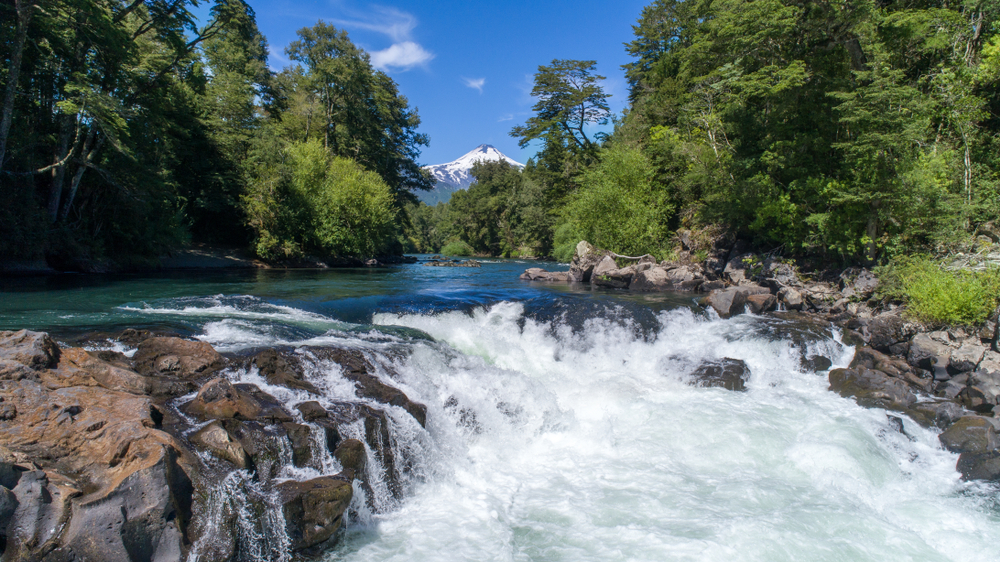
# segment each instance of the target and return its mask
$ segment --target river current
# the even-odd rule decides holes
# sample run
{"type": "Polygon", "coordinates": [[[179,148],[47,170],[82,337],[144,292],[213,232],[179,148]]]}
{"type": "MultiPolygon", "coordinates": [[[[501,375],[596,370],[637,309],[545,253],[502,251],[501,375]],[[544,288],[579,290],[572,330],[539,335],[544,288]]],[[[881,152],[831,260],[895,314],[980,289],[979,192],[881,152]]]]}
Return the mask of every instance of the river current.
{"type": "MultiPolygon", "coordinates": [[[[154,276],[65,276],[0,280],[0,329],[44,329],[61,341],[96,340],[127,327],[166,329],[197,337],[226,353],[266,346],[331,345],[361,349],[373,362],[395,373],[391,383],[428,408],[426,429],[390,406],[392,447],[410,463],[399,500],[384,494],[353,506],[338,546],[324,559],[356,561],[846,561],[1000,560],[1000,507],[995,486],[963,482],[954,467],[958,456],[939,447],[936,432],[884,410],[866,409],[827,390],[826,363],[846,367],[855,351],[835,328],[782,314],[721,319],[695,306],[692,294],[643,295],[527,283],[516,277],[533,262],[495,260],[476,268],[434,268],[415,264],[385,269],[176,273],[154,276]],[[751,369],[746,392],[692,386],[690,375],[704,361],[740,359],[751,369]]],[[[335,367],[308,374],[330,399],[357,398],[335,367]]],[[[230,372],[231,379],[256,382],[291,406],[303,397],[267,387],[252,373],[230,372]]],[[[330,462],[313,472],[337,471],[330,462]]],[[[260,560],[276,558],[262,546],[260,560]]]]}

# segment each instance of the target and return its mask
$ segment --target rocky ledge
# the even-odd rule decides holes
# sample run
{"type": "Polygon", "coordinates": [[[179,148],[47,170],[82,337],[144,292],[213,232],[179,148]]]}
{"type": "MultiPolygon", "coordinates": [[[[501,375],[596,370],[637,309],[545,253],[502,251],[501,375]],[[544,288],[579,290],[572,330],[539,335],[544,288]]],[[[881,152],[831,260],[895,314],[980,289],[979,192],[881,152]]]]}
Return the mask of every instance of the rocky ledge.
{"type": "Polygon", "coordinates": [[[227,494],[242,493],[221,487],[233,475],[243,475],[248,508],[259,515],[272,510],[285,522],[283,544],[294,553],[316,554],[332,545],[354,496],[354,480],[372,497],[373,482],[398,497],[407,459],[396,459],[390,448],[388,411],[398,407],[422,426],[427,410],[378,376],[370,363],[357,351],[340,349],[265,350],[245,356],[221,355],[207,343],[128,330],[117,338],[136,347],[132,358],[117,352],[58,346],[46,333],[24,331],[0,333],[0,558],[4,561],[170,561],[186,559],[194,548],[204,560],[233,561],[258,548],[268,528],[245,533],[227,494]],[[339,369],[356,387],[357,402],[328,402],[305,374],[318,365],[339,369]],[[289,458],[294,467],[322,469],[325,459],[342,467],[339,473],[300,481],[290,478],[280,459],[289,458]],[[298,398],[280,401],[256,385],[234,382],[230,375],[257,373],[271,386],[298,398]]]}
{"type": "MultiPolygon", "coordinates": [[[[935,330],[907,319],[902,309],[890,306],[884,310],[873,297],[879,281],[870,270],[858,268],[801,276],[791,262],[747,251],[745,244],[718,239],[697,261],[690,239],[682,232],[677,260],[657,262],[652,256],[623,257],[581,241],[568,271],[550,272],[536,268],[528,269],[520,278],[529,281],[575,283],[640,292],[661,291],[682,291],[706,293],[698,302],[723,318],[747,312],[799,314],[806,320],[839,327],[857,350],[849,368],[829,370],[830,389],[861,404],[904,413],[923,426],[941,428],[941,446],[960,455],[957,466],[964,478],[1000,482],[1000,352],[999,308],[985,325],[971,331],[963,329],[935,330]]],[[[729,358],[726,365],[707,366],[692,374],[694,384],[740,390],[749,373],[729,358]]],[[[823,373],[831,366],[827,361],[814,369],[823,373]]]]}

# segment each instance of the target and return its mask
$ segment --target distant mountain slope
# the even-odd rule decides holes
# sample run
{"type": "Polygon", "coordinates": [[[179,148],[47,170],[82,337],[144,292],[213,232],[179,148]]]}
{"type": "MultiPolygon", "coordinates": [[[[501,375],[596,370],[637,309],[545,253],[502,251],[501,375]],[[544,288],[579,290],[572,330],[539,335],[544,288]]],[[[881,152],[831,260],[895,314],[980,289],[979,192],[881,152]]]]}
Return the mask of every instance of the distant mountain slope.
{"type": "Polygon", "coordinates": [[[439,202],[447,202],[455,191],[467,188],[474,180],[471,174],[472,167],[478,161],[506,161],[519,168],[524,168],[523,164],[519,163],[508,157],[492,146],[487,144],[483,144],[453,162],[423,167],[428,170],[438,182],[434,189],[419,195],[419,199],[429,205],[435,205],[439,202]]]}

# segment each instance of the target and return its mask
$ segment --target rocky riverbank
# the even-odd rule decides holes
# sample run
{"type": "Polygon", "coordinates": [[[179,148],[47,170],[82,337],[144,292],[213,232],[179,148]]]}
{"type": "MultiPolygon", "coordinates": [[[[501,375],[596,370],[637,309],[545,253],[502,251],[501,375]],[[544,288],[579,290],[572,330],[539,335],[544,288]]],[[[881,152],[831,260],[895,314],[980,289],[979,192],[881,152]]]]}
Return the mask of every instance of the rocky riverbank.
{"type": "MultiPolygon", "coordinates": [[[[879,281],[870,270],[858,268],[801,276],[793,264],[782,259],[754,254],[738,243],[717,243],[697,260],[689,239],[681,235],[681,249],[676,260],[659,262],[651,256],[625,257],[580,242],[568,271],[551,272],[533,267],[520,276],[527,281],[573,283],[639,292],[686,291],[706,294],[699,302],[723,318],[742,313],[803,313],[816,320],[839,327],[847,340],[856,346],[855,356],[848,368],[828,371],[830,389],[867,407],[878,407],[905,414],[921,425],[941,428],[941,446],[960,455],[956,466],[965,479],[1000,481],[1000,354],[997,314],[978,329],[935,330],[907,319],[901,307],[883,307],[873,297],[879,281]]],[[[715,384],[739,391],[741,383],[715,384]]],[[[817,369],[826,372],[830,364],[817,369]]]]}
{"type": "MultiPolygon", "coordinates": [[[[390,447],[388,410],[398,407],[413,424],[425,424],[426,409],[386,382],[386,370],[376,367],[357,350],[329,348],[266,349],[244,354],[221,354],[204,342],[129,330],[113,338],[128,353],[60,346],[46,334],[24,330],[0,333],[0,553],[4,562],[94,560],[131,562],[184,560],[194,551],[204,560],[223,561],[243,559],[252,551],[270,559],[291,554],[314,555],[332,546],[359,486],[371,504],[374,486],[400,496],[399,476],[406,473],[407,458],[398,458],[390,447]],[[320,367],[339,369],[355,387],[357,402],[330,402],[307,374],[320,367]],[[260,384],[234,383],[225,373],[243,373],[260,384]]],[[[376,512],[382,507],[372,504],[366,508],[376,512]]]]}

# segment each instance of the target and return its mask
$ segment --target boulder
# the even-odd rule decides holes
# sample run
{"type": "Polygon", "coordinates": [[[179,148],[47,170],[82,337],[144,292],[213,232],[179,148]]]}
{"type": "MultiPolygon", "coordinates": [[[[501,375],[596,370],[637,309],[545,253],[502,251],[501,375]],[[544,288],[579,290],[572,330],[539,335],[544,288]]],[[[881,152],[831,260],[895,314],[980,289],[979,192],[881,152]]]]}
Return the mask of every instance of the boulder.
{"type": "Polygon", "coordinates": [[[707,280],[700,284],[697,288],[698,292],[705,293],[710,293],[714,291],[724,289],[726,285],[724,281],[717,279],[715,280],[707,280]]]}
{"type": "Polygon", "coordinates": [[[325,476],[304,482],[290,481],[279,483],[276,488],[281,504],[291,548],[296,552],[324,545],[342,525],[343,516],[351,501],[353,494],[353,489],[350,481],[331,476],[325,476]]]}
{"type": "Polygon", "coordinates": [[[939,436],[940,443],[950,451],[958,453],[988,453],[996,450],[998,445],[995,427],[990,421],[980,416],[963,416],[942,432],[939,436]]]}
{"type": "Polygon", "coordinates": [[[225,359],[207,343],[182,339],[175,337],[152,337],[141,342],[132,358],[135,369],[141,374],[160,376],[164,375],[181,378],[207,377],[225,366],[225,359]]]}
{"type": "Polygon", "coordinates": [[[576,252],[571,264],[569,275],[570,281],[587,283],[591,281],[591,277],[596,266],[607,256],[609,252],[597,249],[585,241],[581,241],[577,246],[576,252]]]}
{"type": "Polygon", "coordinates": [[[964,480],[984,480],[997,482],[1000,481],[1000,452],[995,451],[984,453],[979,453],[965,452],[960,454],[956,468],[962,475],[964,480]]]}
{"type": "Polygon", "coordinates": [[[943,380],[951,377],[947,369],[950,363],[952,348],[926,333],[920,333],[911,338],[907,360],[913,366],[933,372],[936,380],[943,380]]]}
{"type": "Polygon", "coordinates": [[[745,309],[747,301],[747,296],[755,294],[770,294],[769,290],[763,287],[755,286],[743,286],[739,287],[732,287],[725,289],[713,291],[703,301],[704,305],[712,307],[720,317],[724,318],[743,313],[745,309]]]}
{"type": "Polygon", "coordinates": [[[592,272],[592,279],[619,269],[619,268],[615,260],[612,256],[606,254],[594,268],[592,272]]]}
{"type": "Polygon", "coordinates": [[[945,401],[932,401],[915,403],[911,408],[911,414],[914,419],[926,427],[935,426],[940,429],[946,428],[966,414],[963,408],[954,402],[947,400],[945,401]]]}
{"type": "Polygon", "coordinates": [[[570,274],[568,271],[560,272],[550,272],[540,268],[528,268],[520,277],[520,279],[530,281],[553,282],[570,282],[570,274]]]}
{"type": "Polygon", "coordinates": [[[720,387],[734,391],[746,391],[745,383],[750,377],[750,370],[742,360],[723,358],[723,359],[704,363],[690,374],[692,385],[700,387],[720,387]]]}
{"type": "Polygon", "coordinates": [[[777,258],[766,258],[763,264],[761,276],[764,279],[763,284],[776,291],[783,287],[802,285],[793,267],[777,258]]]}
{"type": "Polygon", "coordinates": [[[12,491],[18,504],[8,537],[5,560],[67,559],[120,561],[180,559],[187,548],[186,527],[191,516],[192,486],[188,475],[191,462],[183,459],[183,447],[172,437],[156,428],[150,398],[94,386],[76,386],[51,389],[27,380],[0,390],[5,402],[17,406],[16,423],[0,421],[0,441],[10,450],[29,459],[38,469],[21,472],[12,491]]]}
{"type": "Polygon", "coordinates": [[[592,276],[591,281],[593,285],[609,288],[616,288],[623,289],[629,287],[635,273],[636,266],[630,266],[628,267],[599,272],[600,268],[596,268],[592,276]]]}
{"type": "Polygon", "coordinates": [[[306,381],[300,359],[293,354],[280,353],[273,349],[266,349],[253,356],[250,363],[255,366],[268,383],[306,391],[318,395],[322,393],[311,383],[306,381]]]}
{"type": "Polygon", "coordinates": [[[987,350],[985,346],[975,344],[970,341],[965,341],[960,345],[958,349],[952,351],[948,365],[948,371],[950,375],[954,375],[966,372],[974,371],[983,359],[987,350]]]}
{"type": "Polygon", "coordinates": [[[183,407],[187,412],[209,419],[231,419],[252,420],[263,419],[275,421],[292,421],[291,416],[281,408],[275,399],[259,390],[256,386],[242,384],[235,386],[228,380],[222,377],[213,379],[202,386],[193,400],[183,407]]]}
{"type": "Polygon", "coordinates": [[[746,303],[750,310],[754,314],[761,314],[775,310],[777,306],[777,296],[770,294],[754,294],[746,296],[746,303]]]}
{"type": "Polygon", "coordinates": [[[636,274],[629,286],[630,290],[643,292],[673,290],[688,291],[698,289],[704,282],[704,276],[695,266],[670,264],[666,266],[655,266],[636,274]]]}
{"type": "Polygon", "coordinates": [[[306,467],[313,459],[313,455],[311,439],[311,427],[307,425],[290,422],[286,422],[282,424],[291,445],[293,464],[298,467],[306,467]]]}
{"type": "Polygon", "coordinates": [[[43,369],[55,367],[60,357],[60,347],[45,333],[22,330],[14,332],[8,331],[0,331],[0,361],[16,363],[33,370],[43,369]]]}
{"type": "Polygon", "coordinates": [[[204,448],[220,459],[228,461],[240,469],[245,469],[251,466],[250,458],[245,450],[238,440],[231,435],[220,422],[216,420],[196,432],[189,438],[191,442],[204,448]]]}
{"type": "Polygon", "coordinates": [[[356,439],[346,439],[339,445],[333,453],[334,457],[339,461],[346,474],[354,478],[364,476],[367,457],[363,443],[356,439]]]}
{"type": "Polygon", "coordinates": [[[891,312],[881,314],[865,321],[861,330],[862,335],[866,340],[869,346],[883,353],[896,353],[892,350],[903,350],[895,346],[906,345],[916,332],[912,325],[904,321],[900,315],[891,312]]]}
{"type": "Polygon", "coordinates": [[[779,290],[777,294],[778,299],[784,306],[785,310],[802,310],[804,303],[804,298],[800,292],[790,287],[784,287],[779,290]]]}
{"type": "Polygon", "coordinates": [[[328,413],[326,409],[316,401],[307,401],[296,405],[304,420],[308,422],[320,419],[324,419],[328,417],[328,413]]]}
{"type": "Polygon", "coordinates": [[[917,387],[926,392],[930,391],[933,381],[925,372],[915,370],[906,361],[892,357],[868,347],[856,348],[855,355],[849,367],[856,370],[865,369],[871,369],[879,371],[895,378],[903,380],[913,386],[917,387]]]}
{"type": "Polygon", "coordinates": [[[908,385],[901,380],[893,378],[883,372],[863,367],[859,369],[832,369],[829,374],[830,390],[834,391],[845,397],[854,397],[860,405],[867,407],[877,407],[893,410],[904,411],[911,407],[916,401],[916,397],[909,389],[908,385]]]}

